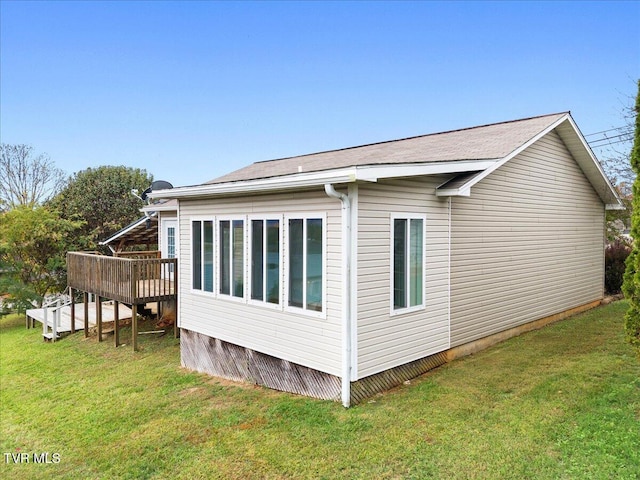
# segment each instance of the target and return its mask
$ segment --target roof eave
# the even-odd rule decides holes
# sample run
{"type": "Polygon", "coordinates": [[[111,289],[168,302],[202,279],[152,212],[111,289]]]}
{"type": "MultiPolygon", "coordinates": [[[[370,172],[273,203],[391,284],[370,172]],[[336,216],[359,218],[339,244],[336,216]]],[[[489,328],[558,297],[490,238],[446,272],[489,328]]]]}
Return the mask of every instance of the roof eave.
{"type": "Polygon", "coordinates": [[[250,193],[269,192],[316,187],[329,183],[333,184],[350,183],[358,181],[374,182],[386,178],[397,178],[424,175],[446,174],[487,169],[493,165],[498,159],[479,159],[477,160],[461,160],[455,161],[406,164],[383,165],[367,165],[315,172],[299,173],[284,176],[215,184],[207,184],[185,187],[179,187],[168,190],[157,190],[149,194],[150,198],[179,199],[201,197],[215,197],[225,195],[234,195],[250,193]]]}
{"type": "Polygon", "coordinates": [[[150,217],[156,216],[156,212],[150,212],[149,215],[145,215],[145,216],[133,222],[127,226],[115,233],[110,237],[103,241],[98,242],[99,245],[104,246],[109,244],[115,240],[129,233],[136,228],[146,221],[150,217]]]}
{"type": "Polygon", "coordinates": [[[436,196],[469,196],[471,188],[477,183],[556,128],[558,133],[587,178],[608,210],[621,210],[625,209],[619,196],[609,181],[601,166],[569,113],[568,112],[504,158],[497,161],[483,172],[456,189],[448,189],[443,184],[444,188],[436,190],[436,196]]]}
{"type": "Polygon", "coordinates": [[[624,210],[625,208],[617,192],[609,180],[600,163],[597,159],[571,116],[567,114],[566,123],[562,122],[557,128],[558,133],[567,147],[570,151],[602,200],[608,210],[624,210]]]}

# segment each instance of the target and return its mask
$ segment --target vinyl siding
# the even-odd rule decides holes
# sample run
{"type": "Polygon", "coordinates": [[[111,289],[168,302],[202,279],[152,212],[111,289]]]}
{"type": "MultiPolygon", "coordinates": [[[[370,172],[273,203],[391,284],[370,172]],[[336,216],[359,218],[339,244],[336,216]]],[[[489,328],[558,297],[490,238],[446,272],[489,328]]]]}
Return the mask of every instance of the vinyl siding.
{"type": "MultiPolygon", "coordinates": [[[[330,198],[323,191],[319,191],[206,200],[180,200],[180,258],[179,267],[181,288],[179,294],[180,316],[180,327],[197,332],[327,373],[340,376],[341,360],[341,219],[340,202],[330,198]],[[296,213],[326,214],[326,246],[326,318],[319,318],[254,304],[235,299],[217,298],[212,294],[191,290],[191,221],[224,216],[237,216],[245,219],[245,237],[248,233],[247,215],[292,215],[296,213]]],[[[249,296],[249,260],[245,253],[245,266],[247,273],[245,284],[245,296],[249,296]]],[[[284,262],[281,262],[280,297],[284,305],[284,262]]],[[[284,233],[282,246],[287,244],[284,222],[280,225],[284,233]]],[[[217,268],[218,262],[216,241],[214,264],[217,268]]]]}
{"type": "Polygon", "coordinates": [[[448,267],[449,255],[448,200],[435,197],[435,188],[445,181],[446,177],[432,176],[403,180],[383,181],[373,184],[360,184],[358,189],[357,262],[357,378],[362,378],[433,354],[449,348],[448,301],[448,267]],[[392,293],[391,274],[391,214],[415,214],[426,215],[426,226],[424,286],[425,310],[391,316],[391,297],[392,293]]]}
{"type": "Polygon", "coordinates": [[[459,345],[602,298],[603,293],[604,233],[604,206],[557,134],[553,131],[472,187],[470,198],[454,197],[452,205],[451,316],[451,346],[459,345]]]}

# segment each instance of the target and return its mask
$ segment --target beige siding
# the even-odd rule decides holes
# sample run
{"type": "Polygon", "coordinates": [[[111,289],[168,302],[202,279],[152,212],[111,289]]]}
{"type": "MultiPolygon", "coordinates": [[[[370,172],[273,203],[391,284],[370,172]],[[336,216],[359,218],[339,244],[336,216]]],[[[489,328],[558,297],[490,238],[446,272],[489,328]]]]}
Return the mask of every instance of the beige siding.
{"type": "MultiPolygon", "coordinates": [[[[312,192],[266,195],[180,202],[180,260],[179,265],[181,290],[179,294],[181,327],[308,367],[335,375],[340,375],[341,361],[341,230],[340,202],[330,198],[321,190],[312,192]],[[326,318],[319,318],[217,297],[211,294],[191,290],[191,220],[231,215],[246,216],[264,214],[290,215],[295,213],[317,213],[326,215],[326,289],[327,307],[326,318]]],[[[284,267],[281,263],[280,299],[284,300],[284,267]]],[[[248,274],[244,292],[248,297],[249,279],[248,274]]],[[[217,267],[217,251],[214,261],[217,267]]],[[[250,267],[245,260],[245,269],[250,267]]]]}
{"type": "Polygon", "coordinates": [[[357,356],[357,377],[362,378],[433,354],[449,348],[448,301],[448,263],[449,259],[448,200],[435,197],[435,187],[444,182],[445,177],[418,177],[411,180],[384,181],[374,184],[360,184],[358,191],[358,210],[357,283],[358,287],[357,356]],[[426,214],[425,271],[424,292],[426,306],[424,310],[398,315],[391,315],[391,214],[426,214]]]}
{"type": "Polygon", "coordinates": [[[452,207],[451,316],[451,345],[456,346],[599,299],[603,293],[603,256],[604,206],[557,134],[551,133],[488,176],[471,189],[471,198],[454,197],[452,207]]]}

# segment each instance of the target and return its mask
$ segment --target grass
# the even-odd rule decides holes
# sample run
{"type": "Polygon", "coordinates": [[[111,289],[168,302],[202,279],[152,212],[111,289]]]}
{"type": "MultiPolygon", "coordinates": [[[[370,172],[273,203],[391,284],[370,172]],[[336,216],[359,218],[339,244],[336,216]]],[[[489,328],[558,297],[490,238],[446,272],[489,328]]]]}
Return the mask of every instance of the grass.
{"type": "Polygon", "coordinates": [[[314,400],[252,386],[227,382],[180,369],[178,341],[170,337],[144,336],[139,340],[143,350],[135,354],[129,347],[115,349],[110,342],[100,343],[77,334],[54,344],[43,344],[39,330],[25,330],[23,317],[11,316],[0,320],[0,453],[27,453],[31,463],[14,463],[3,454],[0,477],[16,479],[67,478],[96,479],[300,479],[523,479],[640,479],[640,363],[623,338],[622,317],[627,303],[618,302],[510,340],[478,354],[455,361],[348,411],[336,403],[314,400]],[[59,453],[59,463],[34,464],[32,453],[59,453]]]}

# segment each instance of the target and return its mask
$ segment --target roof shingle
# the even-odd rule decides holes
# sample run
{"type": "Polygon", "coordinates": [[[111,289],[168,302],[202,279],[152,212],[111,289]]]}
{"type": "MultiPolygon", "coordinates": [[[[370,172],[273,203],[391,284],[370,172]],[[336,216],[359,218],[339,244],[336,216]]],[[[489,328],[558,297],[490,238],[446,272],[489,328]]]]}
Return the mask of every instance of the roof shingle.
{"type": "Polygon", "coordinates": [[[315,172],[355,166],[376,165],[411,164],[464,160],[475,160],[503,158],[565,115],[565,112],[487,125],[384,142],[287,158],[258,162],[205,183],[212,184],[242,181],[282,176],[303,172],[315,172]]]}

